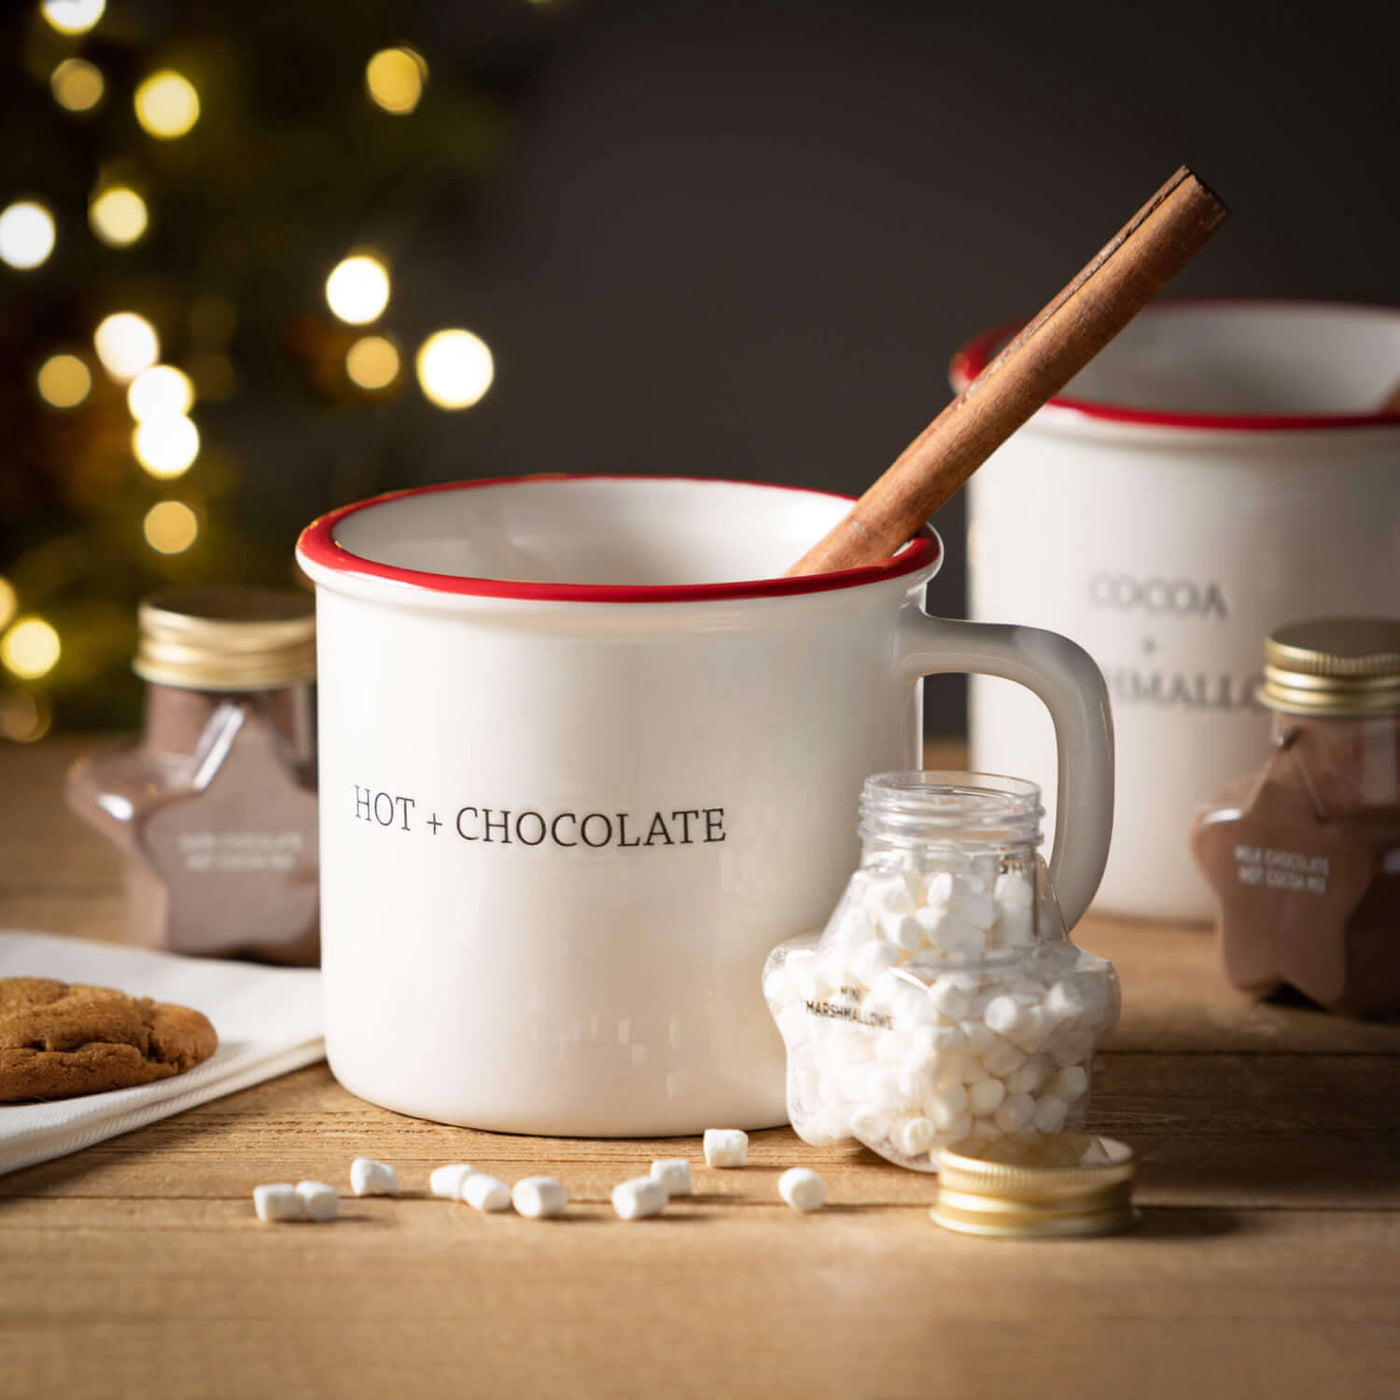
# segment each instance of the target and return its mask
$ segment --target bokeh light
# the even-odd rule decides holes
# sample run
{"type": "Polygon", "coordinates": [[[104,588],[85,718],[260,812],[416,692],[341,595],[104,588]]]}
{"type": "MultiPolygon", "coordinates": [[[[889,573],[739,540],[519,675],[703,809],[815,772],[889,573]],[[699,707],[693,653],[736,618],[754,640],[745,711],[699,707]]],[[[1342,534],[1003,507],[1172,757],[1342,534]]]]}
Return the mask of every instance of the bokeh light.
{"type": "Polygon", "coordinates": [[[89,222],[93,231],[102,242],[114,247],[126,247],[137,241],[147,229],[149,218],[146,203],[135,190],[125,186],[113,186],[104,190],[93,199],[89,206],[89,222]]]}
{"type": "Polygon", "coordinates": [[[60,636],[46,620],[32,615],[17,619],[0,638],[0,660],[9,671],[23,679],[36,679],[51,671],[59,659],[61,652],[60,636]]]}
{"type": "Polygon", "coordinates": [[[454,410],[469,407],[478,402],[488,390],[494,377],[494,364],[490,349],[479,337],[464,329],[447,329],[435,333],[427,338],[419,350],[416,359],[417,376],[424,395],[439,408],[454,410]]]}
{"type": "Polygon", "coordinates": [[[383,336],[371,335],[356,340],[347,351],[345,363],[348,377],[360,388],[372,391],[385,388],[392,384],[398,376],[400,367],[400,356],[393,342],[383,336]]]}
{"type": "Polygon", "coordinates": [[[159,479],[168,479],[183,475],[195,461],[200,447],[199,433],[194,423],[183,415],[163,415],[146,419],[138,424],[132,435],[133,451],[139,463],[150,475],[159,479]]]}
{"type": "Polygon", "coordinates": [[[65,109],[75,112],[87,112],[101,102],[105,89],[105,81],[101,72],[94,64],[82,58],[74,57],[63,60],[55,67],[50,77],[51,89],[55,99],[65,109]]]}
{"type": "Polygon", "coordinates": [[[106,8],[105,0],[43,0],[41,11],[48,22],[55,30],[66,35],[78,35],[88,32],[99,22],[106,8]]]}
{"type": "Polygon", "coordinates": [[[16,592],[12,584],[0,576],[0,631],[7,627],[17,611],[18,601],[16,592]]]}
{"type": "Polygon", "coordinates": [[[52,407],[65,409],[77,406],[87,398],[92,386],[92,375],[86,363],[75,354],[61,353],[49,357],[41,366],[37,375],[37,388],[42,398],[52,407]]]}
{"type": "Polygon", "coordinates": [[[39,266],[47,259],[53,248],[56,234],[53,217],[43,205],[33,201],[18,201],[8,206],[0,216],[0,259],[15,269],[29,269],[39,266]]]}
{"type": "Polygon", "coordinates": [[[52,722],[51,706],[45,697],[25,691],[17,691],[0,698],[0,734],[15,742],[32,743],[43,737],[48,731],[52,722]]]}
{"type": "Polygon", "coordinates": [[[162,416],[184,416],[194,404],[194,386],[189,376],[174,366],[158,364],[141,372],[132,381],[127,390],[127,404],[133,418],[140,422],[162,416]]]}
{"type": "Polygon", "coordinates": [[[152,74],[139,85],[134,96],[136,115],[141,125],[148,133],[161,139],[174,139],[184,135],[194,126],[200,116],[200,103],[196,88],[186,77],[172,69],[165,69],[152,74]]]}
{"type": "Polygon", "coordinates": [[[169,500],[156,503],[146,514],[143,525],[144,536],[151,547],[162,554],[176,554],[187,550],[199,536],[199,522],[196,513],[183,502],[169,500]]]}
{"type": "Polygon", "coordinates": [[[384,110],[396,114],[411,113],[419,103],[428,74],[427,62],[412,48],[399,47],[376,52],[366,66],[366,84],[371,99],[384,110]]]}
{"type": "Polygon", "coordinates": [[[390,294],[390,283],[387,271],[377,258],[367,255],[354,255],[343,260],[330,272],[325,287],[326,298],[333,314],[349,324],[364,324],[374,320],[385,310],[390,294]]]}
{"type": "Polygon", "coordinates": [[[94,345],[100,361],[110,376],[120,382],[126,382],[159,360],[159,340],[153,327],[142,317],[134,313],[122,312],[108,316],[98,326],[94,335],[94,345]]]}

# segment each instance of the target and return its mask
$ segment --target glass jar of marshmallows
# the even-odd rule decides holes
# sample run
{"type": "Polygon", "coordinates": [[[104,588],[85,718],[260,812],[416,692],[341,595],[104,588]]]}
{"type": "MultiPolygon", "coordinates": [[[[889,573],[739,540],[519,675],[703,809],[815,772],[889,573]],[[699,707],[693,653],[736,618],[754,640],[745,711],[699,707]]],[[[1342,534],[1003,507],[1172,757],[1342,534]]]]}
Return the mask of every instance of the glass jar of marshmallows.
{"type": "Polygon", "coordinates": [[[1038,847],[1042,840],[1040,790],[1031,782],[979,773],[910,772],[878,774],[866,780],[861,801],[862,860],[823,932],[781,944],[764,969],[764,993],[788,1049],[787,1106],[793,1127],[805,1142],[823,1146],[853,1137],[898,1165],[932,1172],[940,1148],[960,1139],[1079,1129],[1087,1115],[1092,1055],[1116,1020],[1120,996],[1112,964],[1071,944],[1038,847]]]}

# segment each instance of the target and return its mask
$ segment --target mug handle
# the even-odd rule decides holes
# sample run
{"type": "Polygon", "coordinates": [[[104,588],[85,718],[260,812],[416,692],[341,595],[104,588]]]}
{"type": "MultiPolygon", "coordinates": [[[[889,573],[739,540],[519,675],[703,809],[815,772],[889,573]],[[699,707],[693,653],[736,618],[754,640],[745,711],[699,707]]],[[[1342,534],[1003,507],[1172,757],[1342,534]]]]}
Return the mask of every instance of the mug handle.
{"type": "Polygon", "coordinates": [[[1038,696],[1050,712],[1056,738],[1058,772],[1055,841],[1049,864],[1050,876],[1068,929],[1072,929],[1085,912],[1100,883],[1107,860],[1113,820],[1114,784],[1114,735],[1109,697],[1102,672],[1083,648],[1057,633],[1030,627],[933,618],[912,601],[901,610],[899,622],[901,666],[912,682],[928,674],[975,673],[1007,678],[1026,687],[1038,696]]]}

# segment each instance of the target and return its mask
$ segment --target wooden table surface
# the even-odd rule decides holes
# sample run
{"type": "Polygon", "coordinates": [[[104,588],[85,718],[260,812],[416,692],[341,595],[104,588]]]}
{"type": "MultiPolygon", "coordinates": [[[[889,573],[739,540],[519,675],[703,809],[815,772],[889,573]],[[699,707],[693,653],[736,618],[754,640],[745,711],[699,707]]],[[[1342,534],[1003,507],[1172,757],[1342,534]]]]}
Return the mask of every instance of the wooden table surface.
{"type": "MultiPolygon", "coordinates": [[[[653,1221],[620,1224],[607,1204],[611,1186],[662,1154],[700,1159],[697,1142],[560,1141],[478,1133],[401,1117],[354,1099],[318,1065],[0,1181],[0,1394],[6,1397],[673,1396],[833,1396],[967,1400],[1008,1396],[1347,1400],[1400,1394],[1400,1025],[1362,1025],[1301,1008],[1252,1004],[1222,983],[1209,933],[1090,918],[1076,938],[1116,962],[1124,989],[1123,1018],[1095,1074],[1093,1127],[1128,1140],[1140,1155],[1141,1228],[1126,1237],[1067,1242],[979,1241],[943,1232],[927,1218],[935,1180],[891,1167],[862,1149],[810,1149],[786,1129],[754,1134],[747,1171],[697,1171],[698,1195],[653,1221]],[[259,1181],[322,1178],[348,1191],[348,1163],[358,1154],[394,1161],[409,1192],[404,1199],[348,1199],[335,1225],[267,1227],[254,1220],[249,1191],[259,1181]],[[485,1215],[423,1195],[431,1166],[467,1159],[509,1180],[543,1170],[559,1175],[575,1203],[560,1222],[485,1215]],[[803,1162],[825,1175],[832,1205],[811,1217],[790,1212],[775,1195],[779,1170],[803,1162]]],[[[61,808],[60,777],[82,740],[0,750],[0,925],[110,939],[121,926],[114,857],[61,808]]]]}

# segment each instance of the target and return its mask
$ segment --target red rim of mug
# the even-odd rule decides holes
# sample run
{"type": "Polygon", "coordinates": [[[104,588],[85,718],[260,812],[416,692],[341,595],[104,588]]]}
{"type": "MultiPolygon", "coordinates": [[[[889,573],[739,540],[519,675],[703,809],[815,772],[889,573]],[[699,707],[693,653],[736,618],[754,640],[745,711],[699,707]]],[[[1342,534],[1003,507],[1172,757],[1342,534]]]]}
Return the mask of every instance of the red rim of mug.
{"type": "Polygon", "coordinates": [[[300,534],[297,554],[310,563],[336,572],[384,580],[442,593],[515,599],[597,603],[688,602],[787,596],[844,589],[892,579],[941,565],[943,551],[940,537],[926,524],[904,548],[878,564],[820,574],[689,585],[592,585],[461,576],[404,568],[366,559],[336,541],[334,531],[346,517],[388,502],[440,492],[558,481],[686,481],[751,487],[820,496],[853,504],[855,499],[835,493],[773,483],[646,474],[594,473],[549,473],[443,483],[388,493],[336,509],[318,518],[300,534]]]}
{"type": "MultiPolygon", "coordinates": [[[[1110,423],[1168,428],[1231,431],[1283,431],[1395,426],[1400,423],[1400,410],[1358,414],[1265,414],[1186,412],[1130,407],[1056,395],[1048,401],[1051,406],[1110,423]]],[[[1226,298],[1180,298],[1147,308],[1143,315],[1165,315],[1177,310],[1220,308],[1271,309],[1283,310],[1289,308],[1349,310],[1400,316],[1400,308],[1374,304],[1242,297],[1226,298]]],[[[987,365],[1006,342],[1029,322],[1027,317],[990,329],[966,343],[953,357],[949,365],[949,378],[959,394],[987,365]]]]}

